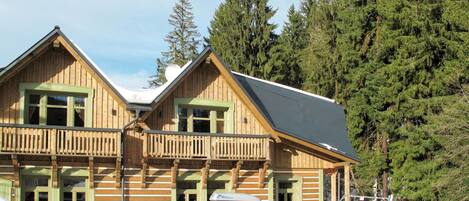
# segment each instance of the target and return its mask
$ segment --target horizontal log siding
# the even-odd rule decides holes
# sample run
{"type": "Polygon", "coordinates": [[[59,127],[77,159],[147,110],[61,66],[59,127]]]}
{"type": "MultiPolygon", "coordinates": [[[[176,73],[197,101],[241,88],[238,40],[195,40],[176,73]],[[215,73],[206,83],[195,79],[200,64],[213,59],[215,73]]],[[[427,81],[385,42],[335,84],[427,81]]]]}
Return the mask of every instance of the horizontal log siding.
{"type": "Polygon", "coordinates": [[[229,102],[234,104],[234,133],[241,134],[267,134],[266,131],[248,108],[235,93],[226,80],[222,77],[217,69],[210,64],[203,63],[183,80],[174,90],[152,113],[146,121],[150,128],[156,130],[174,131],[176,128],[172,118],[175,118],[174,103],[174,98],[196,98],[229,102]],[[162,118],[158,117],[161,111],[162,118]],[[244,118],[246,118],[246,123],[244,122],[244,118]]]}
{"type": "Polygon", "coordinates": [[[94,73],[87,67],[77,60],[62,47],[57,49],[49,49],[38,55],[36,59],[29,63],[19,72],[4,83],[0,84],[0,115],[0,123],[7,123],[14,124],[19,123],[20,111],[19,99],[19,84],[23,82],[36,83],[46,83],[63,84],[75,86],[92,88],[94,92],[92,123],[92,127],[97,128],[122,128],[125,124],[131,120],[131,116],[129,112],[125,110],[125,106],[116,97],[94,73]]]}

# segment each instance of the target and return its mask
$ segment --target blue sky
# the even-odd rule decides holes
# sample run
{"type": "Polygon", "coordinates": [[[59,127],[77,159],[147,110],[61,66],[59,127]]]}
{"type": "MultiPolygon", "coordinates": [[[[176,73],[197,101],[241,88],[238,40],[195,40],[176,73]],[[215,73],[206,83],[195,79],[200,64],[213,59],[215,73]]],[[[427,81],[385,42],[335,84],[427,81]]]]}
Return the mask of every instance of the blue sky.
{"type": "MultiPolygon", "coordinates": [[[[76,1],[56,0],[38,1],[18,0],[12,1],[0,0],[0,37],[0,68],[7,65],[51,30],[56,25],[60,25],[62,31],[83,49],[94,62],[117,84],[132,89],[146,87],[148,78],[155,70],[155,60],[167,47],[164,41],[164,37],[171,29],[167,20],[172,10],[175,0],[136,0],[128,1],[106,0],[84,0],[76,1]]],[[[207,36],[207,29],[221,0],[192,0],[196,24],[202,36],[207,36]]],[[[281,27],[286,19],[287,11],[291,4],[299,5],[299,0],[271,0],[269,5],[278,10],[272,21],[280,26],[275,31],[280,31],[281,27]]]]}

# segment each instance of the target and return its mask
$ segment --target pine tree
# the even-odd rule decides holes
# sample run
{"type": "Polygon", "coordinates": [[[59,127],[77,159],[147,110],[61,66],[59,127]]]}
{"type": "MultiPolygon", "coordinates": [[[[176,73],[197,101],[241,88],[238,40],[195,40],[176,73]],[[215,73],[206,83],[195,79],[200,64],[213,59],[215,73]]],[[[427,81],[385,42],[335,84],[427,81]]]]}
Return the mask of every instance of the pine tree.
{"type": "Polygon", "coordinates": [[[150,87],[160,86],[166,82],[164,74],[165,69],[168,64],[176,64],[181,66],[197,56],[199,46],[201,42],[200,38],[200,34],[197,29],[197,26],[193,23],[194,17],[192,11],[192,6],[189,0],[178,0],[178,1],[173,8],[173,12],[170,16],[168,22],[174,29],[166,35],[165,41],[169,46],[169,50],[162,53],[162,57],[157,59],[157,72],[155,76],[152,76],[153,80],[150,81],[150,87]]]}
{"type": "Polygon", "coordinates": [[[303,80],[303,74],[300,66],[301,60],[301,51],[306,47],[308,35],[306,29],[306,24],[300,12],[295,11],[293,4],[288,11],[288,21],[286,21],[281,34],[277,40],[275,45],[271,50],[271,54],[272,56],[269,61],[267,67],[270,74],[268,77],[273,81],[297,88],[301,88],[303,80]]]}
{"type": "Polygon", "coordinates": [[[268,78],[269,73],[265,67],[270,58],[269,52],[273,45],[275,37],[273,32],[276,26],[268,22],[276,11],[269,6],[266,0],[227,0],[220,5],[216,12],[209,29],[209,35],[208,42],[220,55],[226,63],[233,68],[233,70],[253,76],[264,78],[268,78]]]}

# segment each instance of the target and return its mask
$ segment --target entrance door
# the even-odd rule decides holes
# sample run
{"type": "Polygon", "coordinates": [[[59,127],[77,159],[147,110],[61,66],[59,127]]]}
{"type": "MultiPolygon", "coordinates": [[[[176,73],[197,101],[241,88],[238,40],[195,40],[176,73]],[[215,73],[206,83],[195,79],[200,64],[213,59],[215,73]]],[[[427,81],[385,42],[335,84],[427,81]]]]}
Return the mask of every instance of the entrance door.
{"type": "Polygon", "coordinates": [[[293,190],[293,183],[291,182],[280,182],[279,185],[277,196],[279,201],[293,201],[293,195],[294,197],[293,190]]]}
{"type": "Polygon", "coordinates": [[[24,190],[23,199],[23,201],[49,201],[50,194],[49,191],[50,190],[49,185],[49,177],[45,176],[32,176],[25,179],[23,179],[22,186],[24,190]]]}

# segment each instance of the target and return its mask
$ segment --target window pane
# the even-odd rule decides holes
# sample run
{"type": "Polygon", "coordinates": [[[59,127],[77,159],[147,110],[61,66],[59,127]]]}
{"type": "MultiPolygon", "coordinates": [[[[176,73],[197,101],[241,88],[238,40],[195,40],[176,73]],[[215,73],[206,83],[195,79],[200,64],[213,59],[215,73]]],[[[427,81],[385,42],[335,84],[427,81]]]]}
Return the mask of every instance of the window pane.
{"type": "Polygon", "coordinates": [[[193,123],[193,131],[196,132],[208,132],[206,133],[210,132],[210,120],[194,120],[193,123]]]}
{"type": "Polygon", "coordinates": [[[34,192],[25,192],[25,201],[34,201],[34,192]]]}
{"type": "Polygon", "coordinates": [[[224,113],[226,112],[222,111],[216,111],[217,113],[217,119],[224,119],[224,113]]]}
{"type": "Polygon", "coordinates": [[[32,104],[39,104],[40,102],[40,97],[41,97],[40,95],[32,94],[30,95],[29,96],[29,103],[32,104]]]}
{"type": "Polygon", "coordinates": [[[83,192],[77,192],[76,194],[77,198],[76,201],[86,201],[86,194],[83,192]]]}
{"type": "Polygon", "coordinates": [[[28,115],[28,123],[31,124],[39,124],[39,107],[34,106],[30,106],[29,108],[28,115]]]}
{"type": "Polygon", "coordinates": [[[86,183],[86,179],[82,177],[67,177],[63,179],[63,187],[85,187],[86,183]]]}
{"type": "Polygon", "coordinates": [[[25,184],[25,186],[30,187],[35,187],[42,186],[47,187],[48,185],[48,177],[44,176],[36,176],[34,177],[29,177],[29,178],[24,180],[25,184]]]}
{"type": "Polygon", "coordinates": [[[50,105],[57,105],[66,106],[67,104],[67,96],[52,95],[48,95],[48,100],[47,104],[50,105]]]}
{"type": "Polygon", "coordinates": [[[279,183],[279,188],[285,189],[292,188],[292,183],[279,183]]]}
{"type": "Polygon", "coordinates": [[[226,182],[222,181],[208,181],[207,185],[207,189],[225,189],[225,186],[226,182]]]}
{"type": "Polygon", "coordinates": [[[178,116],[181,117],[187,117],[187,108],[178,108],[178,116]]]}
{"type": "Polygon", "coordinates": [[[187,119],[179,119],[178,127],[178,131],[187,131],[187,119]]]}
{"type": "Polygon", "coordinates": [[[217,131],[215,132],[220,133],[224,133],[224,121],[217,121],[216,127],[217,131]]]}
{"type": "Polygon", "coordinates": [[[53,125],[62,126],[66,126],[67,124],[67,109],[65,108],[47,108],[47,125],[53,125]]]}
{"type": "Polygon", "coordinates": [[[177,189],[196,189],[196,182],[190,181],[186,181],[182,182],[177,182],[177,189]]]}
{"type": "Polygon", "coordinates": [[[75,109],[74,112],[74,123],[75,127],[84,127],[85,111],[84,109],[75,109]]]}
{"type": "Polygon", "coordinates": [[[185,201],[185,194],[178,194],[177,201],[185,201]]]}
{"type": "Polygon", "coordinates": [[[196,194],[190,194],[189,197],[189,201],[197,201],[197,197],[196,194]]]}
{"type": "Polygon", "coordinates": [[[292,193],[287,193],[287,201],[292,201],[292,193]]]}
{"type": "Polygon", "coordinates": [[[200,117],[209,118],[210,110],[202,109],[193,109],[193,113],[194,117],[200,117]]]}
{"type": "Polygon", "coordinates": [[[74,97],[74,99],[75,103],[74,103],[76,107],[84,107],[85,105],[85,98],[83,97],[74,97]]]}
{"type": "Polygon", "coordinates": [[[39,192],[39,201],[48,201],[48,192],[39,192]]]}
{"type": "Polygon", "coordinates": [[[63,201],[73,201],[73,193],[71,192],[64,192],[63,195],[63,201]]]}

